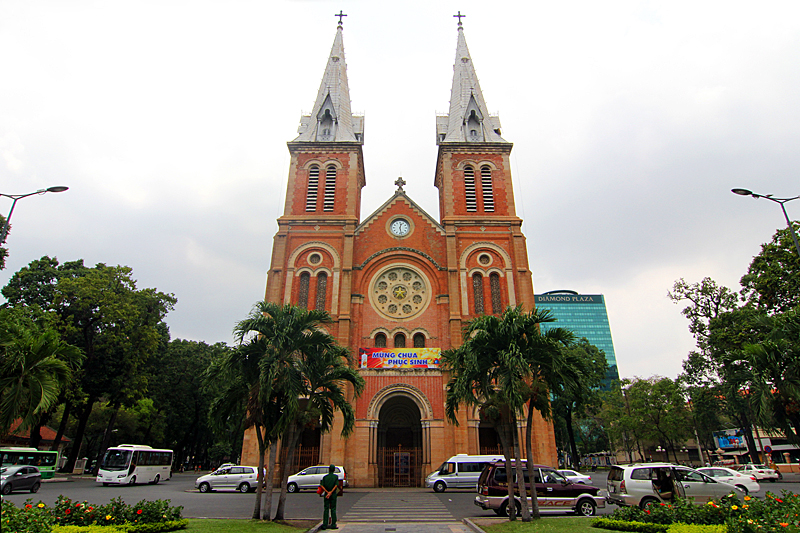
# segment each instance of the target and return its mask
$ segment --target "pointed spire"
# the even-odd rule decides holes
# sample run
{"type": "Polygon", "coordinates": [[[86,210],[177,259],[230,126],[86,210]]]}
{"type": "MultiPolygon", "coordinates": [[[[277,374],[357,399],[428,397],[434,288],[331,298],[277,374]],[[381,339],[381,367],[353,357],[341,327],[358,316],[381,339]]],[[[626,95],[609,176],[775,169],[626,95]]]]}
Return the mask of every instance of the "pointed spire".
{"type": "Polygon", "coordinates": [[[464,15],[453,15],[458,18],[458,38],[453,80],[452,84],[449,114],[445,117],[437,117],[437,139],[439,143],[483,142],[502,143],[507,142],[500,135],[500,125],[499,118],[495,116],[490,116],[482,93],[474,66],[468,49],[461,20],[464,15]]]}
{"type": "Polygon", "coordinates": [[[298,131],[299,135],[293,142],[363,142],[363,117],[352,115],[344,52],[342,18],[346,15],[341,12],[336,15],[339,19],[335,38],[314,106],[310,115],[303,115],[298,131]]]}

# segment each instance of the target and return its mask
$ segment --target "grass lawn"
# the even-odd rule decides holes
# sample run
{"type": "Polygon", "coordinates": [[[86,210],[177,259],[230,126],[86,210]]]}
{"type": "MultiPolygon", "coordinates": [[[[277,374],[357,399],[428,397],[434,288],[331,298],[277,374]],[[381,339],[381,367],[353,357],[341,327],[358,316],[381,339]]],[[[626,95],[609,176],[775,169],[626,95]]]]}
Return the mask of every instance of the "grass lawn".
{"type": "Polygon", "coordinates": [[[278,523],[254,520],[230,519],[189,519],[189,526],[184,531],[195,533],[209,532],[220,533],[300,533],[305,531],[309,528],[298,528],[283,524],[278,523]]]}
{"type": "Polygon", "coordinates": [[[514,522],[505,521],[496,525],[484,526],[482,524],[482,529],[488,533],[597,533],[598,530],[590,526],[592,520],[587,517],[545,517],[528,523],[524,523],[519,519],[514,522]]]}

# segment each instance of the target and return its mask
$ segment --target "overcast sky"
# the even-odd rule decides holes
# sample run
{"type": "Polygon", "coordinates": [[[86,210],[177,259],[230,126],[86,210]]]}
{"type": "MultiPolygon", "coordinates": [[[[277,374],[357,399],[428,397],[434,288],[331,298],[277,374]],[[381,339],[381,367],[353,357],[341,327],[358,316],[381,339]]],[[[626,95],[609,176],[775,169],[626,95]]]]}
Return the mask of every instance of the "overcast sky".
{"type": "MultiPolygon", "coordinates": [[[[176,294],[179,303],[167,319],[173,338],[232,342],[231,330],[263,296],[277,218],[282,214],[289,160],[286,142],[294,139],[301,114],[312,108],[336,30],[335,13],[343,8],[345,49],[353,111],[365,113],[363,217],[375,210],[393,194],[395,178],[403,176],[409,196],[438,219],[437,191],[433,185],[436,156],[435,114],[447,112],[457,36],[455,13],[462,11],[467,41],[490,112],[500,114],[504,138],[515,144],[511,159],[518,215],[523,218],[536,293],[563,288],[605,296],[621,376],[679,375],[683,360],[694,345],[685,320],[666,294],[678,277],[694,282],[708,276],[736,290],[753,256],[785,222],[776,203],[732,195],[733,186],[786,198],[800,193],[800,2],[781,2],[525,2],[183,1],[74,1],[0,0],[0,193],[20,194],[55,185],[69,185],[69,192],[20,199],[13,214],[7,268],[0,273],[0,286],[20,267],[44,255],[132,267],[139,286],[176,294]]],[[[787,206],[791,218],[800,218],[800,200],[787,206]]],[[[0,213],[7,215],[12,201],[0,197],[0,213]]]]}

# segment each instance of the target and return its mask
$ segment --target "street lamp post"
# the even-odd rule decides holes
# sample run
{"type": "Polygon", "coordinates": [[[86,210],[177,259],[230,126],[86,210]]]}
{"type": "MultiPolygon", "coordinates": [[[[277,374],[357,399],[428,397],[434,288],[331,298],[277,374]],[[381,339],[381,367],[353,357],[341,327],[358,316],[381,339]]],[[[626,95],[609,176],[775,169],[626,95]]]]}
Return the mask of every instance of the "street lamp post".
{"type": "Polygon", "coordinates": [[[764,198],[774,202],[780,204],[783,213],[792,237],[798,255],[800,258],[800,244],[798,244],[798,240],[791,222],[786,211],[784,204],[790,201],[800,198],[800,196],[797,196],[789,198],[773,198],[772,195],[762,195],[754,193],[748,189],[738,188],[730,190],[735,194],[743,196],[751,196],[755,198],[764,198]]]}
{"type": "Polygon", "coordinates": [[[0,196],[11,198],[13,201],[9,214],[0,233],[0,245],[4,244],[6,239],[9,228],[11,216],[12,216],[15,205],[18,200],[23,198],[35,195],[41,195],[50,192],[56,193],[68,190],[68,187],[64,186],[54,186],[46,189],[41,189],[31,193],[17,195],[13,195],[0,193],[0,196]]]}

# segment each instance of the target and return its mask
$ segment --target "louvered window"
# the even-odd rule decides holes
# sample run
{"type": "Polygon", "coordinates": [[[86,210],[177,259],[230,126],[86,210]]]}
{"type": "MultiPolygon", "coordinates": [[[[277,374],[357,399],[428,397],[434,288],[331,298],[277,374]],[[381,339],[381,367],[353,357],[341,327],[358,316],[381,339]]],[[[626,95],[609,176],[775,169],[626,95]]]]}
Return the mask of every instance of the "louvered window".
{"type": "Polygon", "coordinates": [[[387,339],[386,335],[382,333],[378,333],[375,337],[374,339],[374,343],[375,347],[384,348],[386,347],[387,339]]]}
{"type": "Polygon", "coordinates": [[[491,169],[487,166],[483,166],[481,169],[481,179],[483,198],[483,203],[484,211],[490,212],[494,212],[494,202],[491,169]]]}
{"type": "Polygon", "coordinates": [[[310,281],[310,274],[307,272],[305,272],[300,275],[300,282],[298,298],[298,306],[302,308],[307,309],[308,305],[309,289],[310,281]]]}
{"type": "Polygon", "coordinates": [[[320,272],[317,277],[317,283],[316,302],[315,309],[320,310],[325,310],[326,297],[327,281],[328,277],[326,272],[320,272]]]}
{"type": "Polygon", "coordinates": [[[473,212],[477,211],[476,192],[474,170],[470,165],[464,168],[465,190],[465,197],[467,209],[468,212],[473,212]]]}
{"type": "Polygon", "coordinates": [[[424,348],[425,346],[425,338],[424,334],[420,333],[416,333],[413,337],[413,344],[414,348],[424,348]]]}
{"type": "Polygon", "coordinates": [[[406,340],[405,334],[399,333],[395,335],[394,340],[394,347],[397,348],[405,348],[406,340]]]}
{"type": "Polygon", "coordinates": [[[329,166],[326,170],[324,200],[323,211],[333,211],[334,207],[334,201],[336,186],[336,176],[337,172],[335,166],[329,166]]]}
{"type": "Polygon", "coordinates": [[[502,313],[502,302],[501,293],[500,278],[499,274],[495,273],[491,273],[489,277],[490,279],[490,283],[492,306],[492,314],[498,314],[502,313]]]}
{"type": "Polygon", "coordinates": [[[485,313],[484,305],[483,288],[483,276],[476,272],[473,276],[473,288],[474,308],[474,312],[477,316],[485,313]]]}
{"type": "Polygon", "coordinates": [[[319,166],[312,166],[309,171],[308,187],[307,192],[307,196],[306,211],[315,211],[316,209],[319,180],[319,166]]]}

